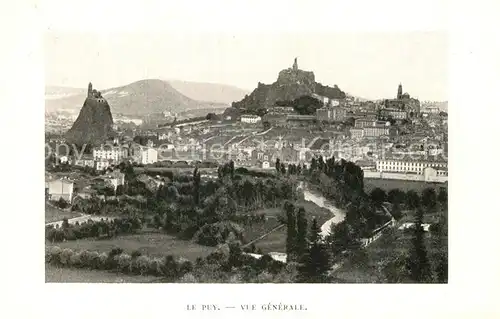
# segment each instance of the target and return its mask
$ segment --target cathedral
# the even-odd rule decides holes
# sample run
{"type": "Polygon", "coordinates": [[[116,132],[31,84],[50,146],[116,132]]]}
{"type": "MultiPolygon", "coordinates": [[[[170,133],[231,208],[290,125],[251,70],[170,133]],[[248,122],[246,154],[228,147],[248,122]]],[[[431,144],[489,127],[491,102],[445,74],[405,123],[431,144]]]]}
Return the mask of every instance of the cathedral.
{"type": "Polygon", "coordinates": [[[396,99],[388,99],[384,101],[385,108],[391,109],[395,109],[408,112],[409,117],[417,117],[420,112],[420,103],[418,99],[413,98],[407,93],[403,93],[402,83],[399,83],[396,99]]]}

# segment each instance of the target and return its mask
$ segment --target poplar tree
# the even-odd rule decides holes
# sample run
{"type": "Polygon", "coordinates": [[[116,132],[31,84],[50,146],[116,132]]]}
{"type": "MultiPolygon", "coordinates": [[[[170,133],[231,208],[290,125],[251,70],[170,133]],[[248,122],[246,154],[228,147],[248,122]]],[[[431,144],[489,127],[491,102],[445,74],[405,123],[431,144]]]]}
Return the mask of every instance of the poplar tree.
{"type": "Polygon", "coordinates": [[[432,278],[431,269],[426,249],[424,240],[425,232],[422,225],[423,223],[423,211],[419,208],[417,211],[415,223],[414,232],[412,240],[412,245],[409,256],[407,262],[407,268],[411,279],[415,282],[421,283],[430,282],[432,278]]]}
{"type": "Polygon", "coordinates": [[[296,225],[295,208],[293,203],[286,201],[284,205],[284,209],[286,217],[287,234],[286,243],[287,263],[295,259],[296,252],[296,248],[297,230],[296,225]]]}

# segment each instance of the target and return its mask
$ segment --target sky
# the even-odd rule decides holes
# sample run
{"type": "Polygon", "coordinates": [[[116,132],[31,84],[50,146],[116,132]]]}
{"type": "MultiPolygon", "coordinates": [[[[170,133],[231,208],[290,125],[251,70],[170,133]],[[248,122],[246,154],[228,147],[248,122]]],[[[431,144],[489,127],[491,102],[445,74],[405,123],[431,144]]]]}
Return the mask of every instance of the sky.
{"type": "Polygon", "coordinates": [[[422,100],[447,100],[448,64],[448,40],[446,30],[446,0],[425,0],[405,4],[404,13],[399,1],[393,0],[366,1],[278,0],[228,1],[224,0],[202,1],[143,1],[140,6],[134,1],[121,1],[119,7],[112,3],[89,0],[72,2],[54,0],[40,3],[41,22],[47,26],[44,33],[45,73],[46,84],[84,88],[91,80],[96,88],[102,89],[119,86],[143,79],[154,78],[229,84],[251,91],[256,87],[258,82],[271,83],[277,79],[279,71],[292,65],[294,57],[298,57],[299,69],[314,71],[317,81],[332,86],[336,84],[343,90],[353,95],[372,99],[394,97],[401,81],[405,92],[422,100]]]}
{"type": "Polygon", "coordinates": [[[385,33],[295,34],[210,34],[194,33],[184,34],[162,33],[115,33],[102,35],[95,33],[72,33],[48,32],[45,38],[45,62],[46,84],[75,87],[85,87],[90,80],[97,87],[102,89],[119,86],[143,79],[154,78],[229,84],[252,91],[258,82],[271,83],[275,81],[279,71],[292,65],[293,59],[297,56],[300,69],[314,72],[317,81],[330,86],[336,84],[345,91],[356,96],[371,98],[391,97],[396,94],[398,84],[402,82],[404,91],[422,100],[447,100],[447,39],[445,33],[430,33],[418,32],[389,34],[385,33]]]}

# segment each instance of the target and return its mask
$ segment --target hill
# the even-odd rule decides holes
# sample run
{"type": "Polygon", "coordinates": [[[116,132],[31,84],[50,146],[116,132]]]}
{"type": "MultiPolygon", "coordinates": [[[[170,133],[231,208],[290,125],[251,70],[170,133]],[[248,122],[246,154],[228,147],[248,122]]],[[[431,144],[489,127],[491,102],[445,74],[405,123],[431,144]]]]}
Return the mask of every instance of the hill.
{"type": "Polygon", "coordinates": [[[264,108],[268,108],[276,106],[276,102],[291,101],[303,96],[318,96],[329,99],[345,99],[346,94],[335,85],[334,87],[325,86],[315,81],[315,76],[313,72],[298,69],[297,60],[295,59],[293,67],[280,71],[276,82],[269,84],[258,83],[258,87],[249,95],[245,96],[241,101],[232,103],[233,108],[249,110],[251,111],[264,108]]]}
{"type": "Polygon", "coordinates": [[[114,136],[113,127],[113,120],[109,104],[102,96],[100,92],[92,89],[92,84],[89,84],[88,94],[77,118],[70,130],[66,134],[66,140],[70,143],[78,145],[89,144],[94,145],[102,143],[114,136]]]}
{"type": "MultiPolygon", "coordinates": [[[[103,96],[108,102],[112,113],[134,116],[142,116],[155,113],[161,113],[164,111],[169,111],[176,113],[191,110],[227,107],[227,104],[194,100],[180,93],[171,86],[168,82],[155,79],[148,79],[131,83],[127,85],[108,89],[101,91],[103,96]]],[[[63,109],[78,109],[86,96],[86,92],[80,93],[71,89],[67,89],[72,93],[58,94],[46,94],[46,111],[50,112],[63,109]],[[54,96],[58,98],[47,99],[47,96],[54,96]]]]}
{"type": "Polygon", "coordinates": [[[217,103],[222,103],[230,105],[232,102],[241,100],[244,96],[251,92],[233,86],[221,84],[185,81],[169,80],[168,82],[171,86],[182,94],[194,100],[205,101],[217,103]]]}

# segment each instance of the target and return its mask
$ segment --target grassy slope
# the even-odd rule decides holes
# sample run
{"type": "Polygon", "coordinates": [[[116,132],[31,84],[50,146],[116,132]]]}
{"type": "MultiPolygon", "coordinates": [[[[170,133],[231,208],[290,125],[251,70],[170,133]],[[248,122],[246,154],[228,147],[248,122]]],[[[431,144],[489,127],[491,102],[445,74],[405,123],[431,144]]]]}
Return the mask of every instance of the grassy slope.
{"type": "Polygon", "coordinates": [[[429,183],[417,181],[392,180],[386,179],[382,179],[364,178],[364,189],[366,193],[370,193],[373,189],[379,187],[387,192],[393,189],[398,188],[403,191],[413,190],[419,193],[426,188],[434,188],[437,192],[442,187],[447,188],[447,184],[433,183],[429,183]]]}
{"type": "MultiPolygon", "coordinates": [[[[286,228],[283,228],[271,233],[267,236],[255,242],[255,246],[261,249],[264,253],[275,252],[285,252],[286,246],[286,228]]],[[[320,226],[332,217],[332,213],[328,210],[308,201],[301,200],[296,202],[296,206],[303,206],[306,211],[306,216],[310,223],[315,216],[320,226]]],[[[268,211],[270,211],[277,215],[282,213],[282,209],[273,209],[268,211]]],[[[273,227],[265,227],[270,230],[278,225],[276,221],[273,227]]],[[[254,239],[266,232],[261,231],[259,235],[255,234],[254,239]]],[[[267,225],[271,220],[266,223],[267,225]]]]}
{"type": "Polygon", "coordinates": [[[51,206],[46,203],[45,206],[45,222],[48,223],[63,220],[65,217],[69,219],[72,218],[80,216],[80,214],[76,212],[71,212],[65,211],[55,208],[51,206]]]}
{"type": "Polygon", "coordinates": [[[46,264],[45,269],[45,281],[52,283],[147,283],[157,281],[158,278],[150,276],[136,276],[120,274],[106,271],[83,269],[78,269],[60,268],[52,265],[46,264]]]}

